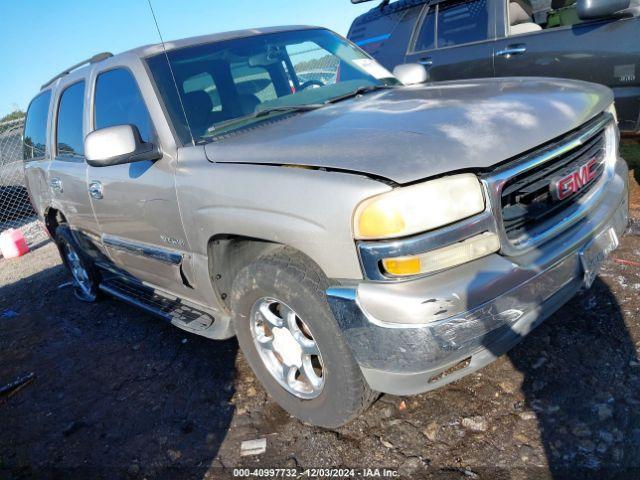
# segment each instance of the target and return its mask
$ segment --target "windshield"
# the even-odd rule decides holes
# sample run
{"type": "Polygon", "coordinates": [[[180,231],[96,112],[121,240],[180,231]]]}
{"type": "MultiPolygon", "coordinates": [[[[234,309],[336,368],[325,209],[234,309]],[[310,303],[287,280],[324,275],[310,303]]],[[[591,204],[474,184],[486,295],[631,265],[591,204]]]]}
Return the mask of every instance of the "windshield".
{"type": "Polygon", "coordinates": [[[315,108],[362,88],[374,88],[400,84],[394,76],[352,44],[327,30],[321,28],[261,35],[193,46],[167,52],[173,75],[164,53],[147,59],[148,64],[175,128],[183,144],[207,142],[219,135],[296,109],[307,110],[315,108]]]}

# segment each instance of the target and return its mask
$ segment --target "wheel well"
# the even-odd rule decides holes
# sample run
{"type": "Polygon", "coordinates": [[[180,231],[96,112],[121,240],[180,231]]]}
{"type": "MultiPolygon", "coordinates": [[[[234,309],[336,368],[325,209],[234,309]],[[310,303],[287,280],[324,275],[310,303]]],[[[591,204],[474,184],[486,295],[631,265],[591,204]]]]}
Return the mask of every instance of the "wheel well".
{"type": "Polygon", "coordinates": [[[51,207],[46,212],[44,218],[46,227],[49,234],[52,238],[55,236],[55,232],[58,226],[62,224],[67,223],[65,216],[60,211],[56,209],[51,207]]]}
{"type": "Polygon", "coordinates": [[[229,294],[234,280],[238,272],[256,259],[284,245],[264,240],[242,236],[220,235],[209,240],[208,247],[209,271],[214,289],[219,298],[225,306],[229,308],[229,294]]]}

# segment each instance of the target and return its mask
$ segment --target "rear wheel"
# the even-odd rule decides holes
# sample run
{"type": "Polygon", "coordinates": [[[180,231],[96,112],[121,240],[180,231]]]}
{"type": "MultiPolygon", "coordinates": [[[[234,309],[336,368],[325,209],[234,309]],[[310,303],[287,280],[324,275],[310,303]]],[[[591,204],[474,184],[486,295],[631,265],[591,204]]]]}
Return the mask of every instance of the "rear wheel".
{"type": "Polygon", "coordinates": [[[85,302],[93,302],[97,300],[98,296],[99,275],[91,260],[85,255],[74,238],[69,228],[65,224],[57,227],[55,234],[55,241],[64,264],[71,274],[74,291],[76,297],[85,302]]]}
{"type": "Polygon", "coordinates": [[[324,292],[328,286],[328,281],[318,267],[301,254],[284,247],[255,261],[240,271],[233,283],[231,294],[231,303],[235,318],[236,334],[246,359],[269,394],[289,413],[306,422],[325,427],[337,427],[349,421],[369,406],[378,395],[370,390],[328,306],[324,292]]]}

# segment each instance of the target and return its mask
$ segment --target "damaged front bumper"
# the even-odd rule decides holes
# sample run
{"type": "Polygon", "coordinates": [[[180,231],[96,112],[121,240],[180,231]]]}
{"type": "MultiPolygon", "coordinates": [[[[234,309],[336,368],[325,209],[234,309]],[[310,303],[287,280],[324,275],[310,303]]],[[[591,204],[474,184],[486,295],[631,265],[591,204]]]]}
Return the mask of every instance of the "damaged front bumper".
{"type": "Polygon", "coordinates": [[[628,180],[625,162],[619,159],[614,176],[600,202],[583,220],[536,249],[513,258],[495,254],[432,276],[399,283],[364,282],[354,285],[337,286],[327,290],[327,298],[336,319],[368,383],[373,390],[400,395],[416,394],[437,388],[482,368],[510,349],[592,280],[592,272],[585,273],[584,251],[592,250],[594,239],[611,236],[614,248],[616,238],[622,236],[628,225],[628,180]]]}

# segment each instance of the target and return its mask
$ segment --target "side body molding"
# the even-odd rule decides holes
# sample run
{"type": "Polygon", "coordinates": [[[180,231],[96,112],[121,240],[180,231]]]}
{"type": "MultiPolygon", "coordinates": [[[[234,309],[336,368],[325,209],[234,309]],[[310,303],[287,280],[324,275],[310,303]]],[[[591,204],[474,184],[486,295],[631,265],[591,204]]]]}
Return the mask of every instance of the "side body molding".
{"type": "Polygon", "coordinates": [[[173,265],[180,265],[183,260],[183,255],[176,251],[143,244],[122,239],[113,235],[103,234],[102,241],[105,246],[115,249],[162,262],[173,265]]]}

